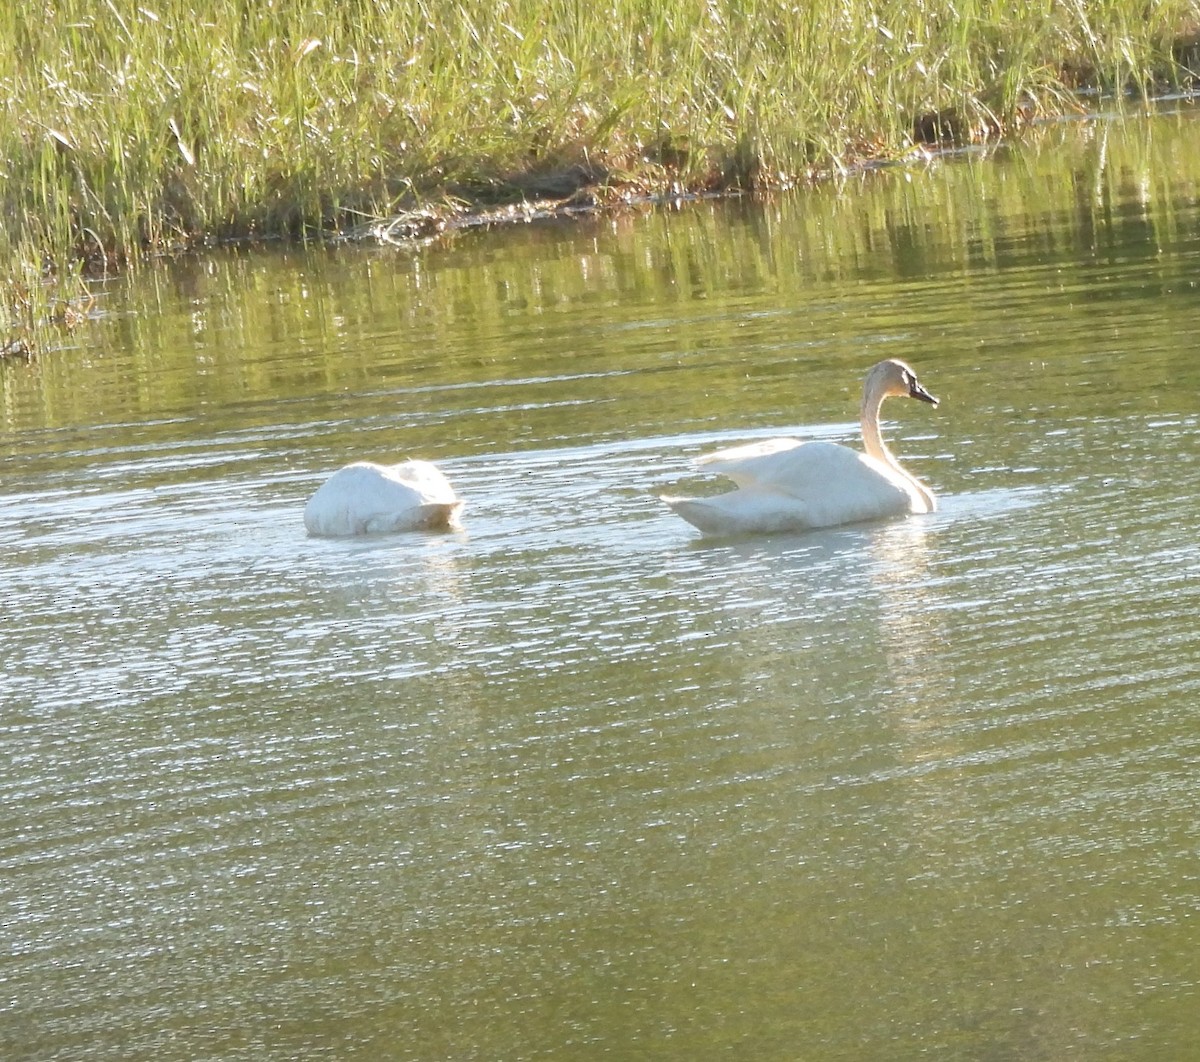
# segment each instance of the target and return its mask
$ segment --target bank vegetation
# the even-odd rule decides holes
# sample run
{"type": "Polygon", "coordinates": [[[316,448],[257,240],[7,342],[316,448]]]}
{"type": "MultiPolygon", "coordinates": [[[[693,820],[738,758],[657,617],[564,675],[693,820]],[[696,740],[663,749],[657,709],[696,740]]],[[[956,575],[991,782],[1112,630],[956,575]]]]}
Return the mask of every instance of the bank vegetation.
{"type": "Polygon", "coordinates": [[[1198,0],[701,0],[210,0],[41,0],[0,12],[0,154],[3,225],[0,235],[0,354],[33,350],[38,332],[86,314],[86,278],[156,254],[234,238],[321,238],[349,232],[390,239],[433,233],[467,216],[521,216],[525,211],[605,207],[630,196],[781,188],[935,145],[994,138],[1040,116],[1081,107],[1081,93],[1138,94],[1189,87],[1200,17],[1198,0]]]}

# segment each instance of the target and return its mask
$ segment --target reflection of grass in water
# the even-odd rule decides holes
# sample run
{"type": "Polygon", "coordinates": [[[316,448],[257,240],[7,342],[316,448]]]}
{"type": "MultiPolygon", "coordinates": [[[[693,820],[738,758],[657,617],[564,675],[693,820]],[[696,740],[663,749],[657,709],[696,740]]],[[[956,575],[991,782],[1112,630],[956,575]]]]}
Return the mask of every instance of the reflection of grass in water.
{"type": "Polygon", "coordinates": [[[1170,411],[1163,396],[1200,388],[1200,366],[1191,355],[1195,186],[1200,157],[1194,113],[1124,120],[1053,122],[1029,129],[1023,145],[992,161],[882,168],[757,204],[734,199],[619,216],[604,225],[524,227],[505,238],[502,255],[492,238],[464,240],[433,258],[388,255],[321,248],[248,254],[234,247],[201,257],[145,262],[136,281],[99,294],[96,309],[107,314],[70,340],[78,355],[43,359],[37,372],[0,371],[0,430],[26,421],[89,424],[102,397],[109,416],[182,415],[240,407],[240,417],[274,423],[269,401],[334,388],[313,413],[324,424],[305,433],[332,450],[385,460],[412,444],[433,458],[536,446],[555,440],[652,438],[670,430],[678,465],[654,481],[660,491],[686,480],[688,454],[756,438],[826,428],[837,441],[854,442],[861,370],[890,354],[912,359],[944,401],[931,425],[898,413],[896,440],[906,462],[946,492],[971,490],[968,469],[991,465],[1054,467],[1025,449],[1063,443],[1009,431],[1015,409],[1036,419],[1051,406],[1089,416],[1109,415],[1114,383],[1137,412],[1170,411]],[[1039,364],[1066,356],[1078,361],[1079,379],[1066,391],[1045,390],[1039,364]],[[923,438],[961,439],[979,430],[990,448],[963,465],[923,438]],[[985,363],[1002,372],[1004,401],[979,403],[974,374],[985,363]],[[1140,366],[1108,379],[1087,362],[1101,351],[1140,366]],[[345,389],[373,411],[367,416],[335,393],[345,389]]]}
{"type": "Polygon", "coordinates": [[[0,63],[9,120],[0,124],[6,218],[23,219],[2,235],[6,260],[21,246],[53,249],[56,258],[124,255],[213,237],[253,234],[309,235],[443,200],[448,190],[471,196],[567,193],[577,180],[632,181],[647,187],[777,183],[903,149],[916,136],[970,138],[1009,120],[1021,106],[1055,105],[1064,87],[1085,77],[1112,86],[1171,73],[1170,45],[1184,33],[1187,3],[1157,3],[1148,17],[1131,3],[1045,4],[920,4],[831,0],[787,6],[766,0],[616,0],[592,6],[560,0],[457,5],[435,0],[321,5],[285,0],[248,16],[244,4],[218,0],[198,15],[182,0],[143,5],[65,0],[50,15],[8,17],[0,63]]]}

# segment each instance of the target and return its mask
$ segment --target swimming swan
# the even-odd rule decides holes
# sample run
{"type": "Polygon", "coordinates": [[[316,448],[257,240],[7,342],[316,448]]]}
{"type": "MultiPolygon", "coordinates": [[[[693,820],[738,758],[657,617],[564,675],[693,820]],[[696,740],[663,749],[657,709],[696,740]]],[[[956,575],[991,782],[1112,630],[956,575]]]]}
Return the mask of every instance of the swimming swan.
{"type": "Polygon", "coordinates": [[[392,466],[385,466],[367,462],[352,463],[335,472],[306,503],[303,521],[309,534],[319,536],[346,536],[376,532],[456,529],[462,503],[441,471],[434,464],[419,460],[411,460],[392,466]]]}
{"type": "Polygon", "coordinates": [[[913,370],[901,361],[890,359],[874,364],[865,377],[860,417],[865,454],[827,441],[806,441],[782,438],[727,449],[698,458],[697,464],[726,475],[737,485],[737,490],[707,498],[662,497],[676,513],[708,535],[803,530],[904,514],[933,512],[937,505],[931,491],[903,468],[883,443],[878,416],[885,397],[905,396],[938,405],[938,400],[920,385],[913,370]]]}

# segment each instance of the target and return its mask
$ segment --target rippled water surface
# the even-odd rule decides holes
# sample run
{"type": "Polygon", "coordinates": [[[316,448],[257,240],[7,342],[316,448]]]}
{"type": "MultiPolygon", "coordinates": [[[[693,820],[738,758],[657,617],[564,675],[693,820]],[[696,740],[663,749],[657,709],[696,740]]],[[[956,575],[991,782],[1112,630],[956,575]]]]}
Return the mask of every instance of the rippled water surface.
{"type": "Polygon", "coordinates": [[[1200,146],[1195,118],[1173,113],[1048,128],[1031,148],[883,172],[764,205],[726,202],[470,236],[428,249],[238,252],[160,266],[99,291],[98,319],[32,366],[0,365],[0,577],[3,587],[0,1047],[6,1059],[374,1058],[1157,1059],[1187,1057],[1200,1037],[1200,678],[1197,486],[1200,481],[1200,146]],[[909,359],[943,404],[891,403],[887,431],[901,457],[940,494],[940,512],[888,524],[706,543],[655,499],[659,491],[713,489],[688,462],[713,446],[785,433],[853,442],[861,372],[885,355],[909,359]],[[309,540],[299,512],[324,475],[349,459],[434,458],[469,501],[463,533],[309,540]]]}

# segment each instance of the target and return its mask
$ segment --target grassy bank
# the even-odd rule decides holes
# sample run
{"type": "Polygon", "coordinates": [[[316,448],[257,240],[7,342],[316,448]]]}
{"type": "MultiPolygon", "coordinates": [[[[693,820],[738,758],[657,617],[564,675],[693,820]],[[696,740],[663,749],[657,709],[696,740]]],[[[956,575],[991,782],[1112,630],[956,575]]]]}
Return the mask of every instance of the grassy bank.
{"type": "Polygon", "coordinates": [[[1083,82],[1110,89],[1181,79],[1180,49],[1200,23],[1200,0],[858,0],[488,0],[273,0],[212,0],[197,17],[185,0],[63,0],[0,13],[4,230],[0,235],[0,340],[45,319],[53,303],[41,280],[50,271],[70,295],[72,277],[154,251],[236,236],[315,236],[420,208],[451,211],[455,202],[568,195],[582,184],[616,190],[780,185],[904,150],[921,138],[990,136],[1025,114],[1068,106],[1069,92],[1083,82]]]}

